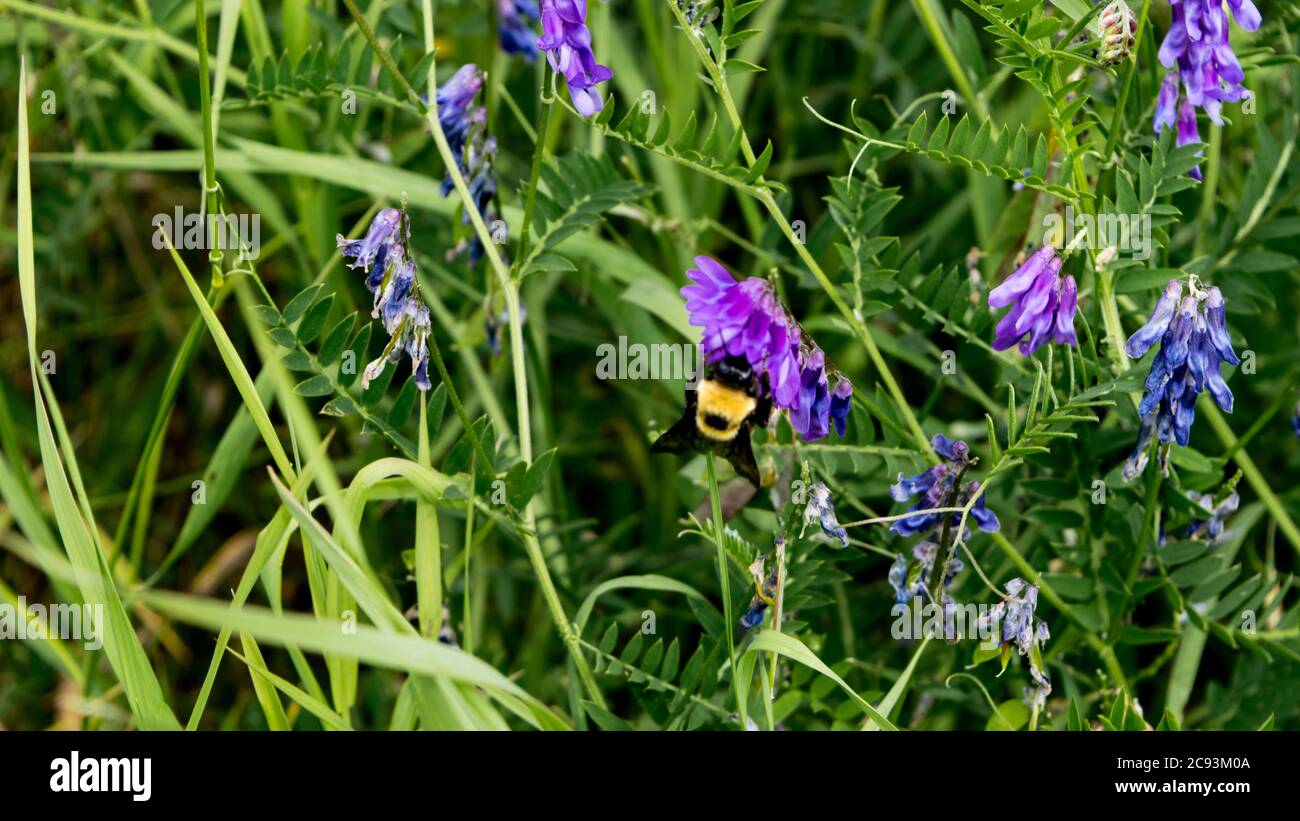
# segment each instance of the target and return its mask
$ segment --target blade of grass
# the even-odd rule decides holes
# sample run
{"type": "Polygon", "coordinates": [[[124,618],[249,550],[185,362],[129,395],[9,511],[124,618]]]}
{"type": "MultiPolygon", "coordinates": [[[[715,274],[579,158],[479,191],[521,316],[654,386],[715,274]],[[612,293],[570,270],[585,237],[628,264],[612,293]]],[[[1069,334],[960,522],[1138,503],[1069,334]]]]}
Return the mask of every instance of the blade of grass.
{"type": "MultiPolygon", "coordinates": [[[[143,729],[179,729],[179,724],[167,704],[160,685],[119,598],[116,585],[97,540],[94,521],[85,521],[71,490],[41,390],[36,363],[40,359],[36,343],[36,290],[27,112],[27,82],[25,58],[21,58],[18,90],[18,147],[17,225],[18,271],[41,456],[56,521],[85,602],[102,607],[103,617],[98,626],[103,636],[104,651],[128,701],[133,716],[143,729]]],[[[75,455],[69,451],[66,457],[75,472],[75,455]]]]}

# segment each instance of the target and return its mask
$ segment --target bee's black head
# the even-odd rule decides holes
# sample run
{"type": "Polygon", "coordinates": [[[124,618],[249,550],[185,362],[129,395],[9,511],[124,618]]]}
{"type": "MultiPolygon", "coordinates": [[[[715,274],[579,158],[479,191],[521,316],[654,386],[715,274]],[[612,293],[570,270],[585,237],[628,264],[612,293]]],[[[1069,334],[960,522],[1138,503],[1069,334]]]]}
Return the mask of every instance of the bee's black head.
{"type": "Polygon", "coordinates": [[[752,395],[757,392],[757,384],[752,366],[744,356],[730,356],[709,366],[708,377],[728,387],[744,391],[752,395]]]}

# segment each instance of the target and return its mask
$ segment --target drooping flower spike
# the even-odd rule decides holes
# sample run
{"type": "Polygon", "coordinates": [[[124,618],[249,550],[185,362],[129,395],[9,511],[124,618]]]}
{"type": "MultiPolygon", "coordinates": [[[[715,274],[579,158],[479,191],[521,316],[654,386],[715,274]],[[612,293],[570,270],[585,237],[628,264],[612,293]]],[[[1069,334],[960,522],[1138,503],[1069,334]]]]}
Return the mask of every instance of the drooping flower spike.
{"type": "Polygon", "coordinates": [[[474,103],[483,86],[484,75],[475,64],[470,63],[461,66],[437,91],[435,97],[438,108],[438,119],[443,132],[454,154],[459,156],[463,150],[471,128],[481,107],[474,103]]]}
{"type": "MultiPolygon", "coordinates": [[[[495,167],[496,139],[487,132],[487,109],[476,102],[483,86],[483,73],[473,64],[466,64],[459,68],[436,92],[439,122],[460,171],[469,189],[471,203],[463,205],[461,226],[472,224],[468,208],[470,204],[477,209],[487,224],[495,219],[493,201],[497,188],[495,167]]],[[[453,259],[468,248],[470,264],[476,264],[485,250],[476,232],[470,231],[448,253],[448,259],[453,259]]],[[[448,196],[455,185],[449,171],[441,182],[442,196],[448,196]]]]}
{"type": "Polygon", "coordinates": [[[1050,631],[1046,622],[1037,616],[1038,587],[1014,577],[1004,585],[1006,593],[1002,601],[991,607],[980,619],[981,625],[997,629],[1005,658],[1011,647],[1016,648],[1020,654],[1028,657],[1030,675],[1034,686],[1024,689],[1025,700],[1031,707],[1041,709],[1051,691],[1051,682],[1043,663],[1041,647],[1050,637],[1050,631]]]}
{"type": "Polygon", "coordinates": [[[533,62],[537,56],[537,35],[532,25],[540,19],[540,13],[536,0],[497,0],[499,16],[498,30],[500,47],[507,53],[519,55],[527,62],[533,62]]]}
{"type": "Polygon", "coordinates": [[[537,47],[546,52],[552,69],[564,76],[574,106],[583,117],[590,116],[603,110],[603,99],[596,85],[612,78],[612,70],[597,63],[592,48],[591,32],[586,25],[587,11],[587,0],[541,0],[541,18],[543,34],[537,41],[537,47]]]}
{"type": "Polygon", "coordinates": [[[770,283],[760,278],[747,278],[738,282],[718,261],[705,255],[694,258],[697,267],[686,272],[693,284],[681,288],[691,325],[702,327],[701,352],[708,364],[733,356],[743,356],[763,381],[775,407],[788,411],[791,424],[806,442],[825,437],[833,426],[839,436],[845,434],[852,393],[852,383],[826,362],[824,352],[802,330],[777,297],[770,283]],[[833,388],[829,385],[832,374],[836,380],[833,388]]]}
{"type": "MultiPolygon", "coordinates": [[[[1171,26],[1160,47],[1158,57],[1163,66],[1171,70],[1164,80],[1158,98],[1153,124],[1156,133],[1175,122],[1175,107],[1180,79],[1183,92],[1182,102],[1177,105],[1177,146],[1199,141],[1195,112],[1200,109],[1217,125],[1222,125],[1221,106],[1223,102],[1237,102],[1251,96],[1243,85],[1244,73],[1230,44],[1228,15],[1223,0],[1170,0],[1172,9],[1171,26]]],[[[1261,23],[1261,15],[1251,0],[1228,0],[1233,19],[1246,31],[1256,31],[1261,23]]],[[[1198,180],[1202,178],[1199,167],[1189,173],[1198,180]]]]}
{"type": "Polygon", "coordinates": [[[429,390],[427,338],[431,327],[429,311],[419,294],[415,265],[409,250],[410,226],[404,211],[386,207],[376,214],[363,239],[349,240],[339,233],[335,239],[342,257],[353,260],[349,267],[366,271],[365,286],[374,295],[372,317],[379,319],[390,339],[382,355],[368,365],[362,375],[361,384],[363,389],[384,370],[387,364],[400,362],[403,351],[409,356],[416,385],[422,391],[429,390]]]}
{"type": "Polygon", "coordinates": [[[995,328],[994,350],[1004,350],[1019,342],[1019,353],[1029,356],[1050,339],[1058,344],[1078,346],[1073,324],[1078,306],[1076,283],[1072,275],[1060,276],[1063,259],[1056,256],[1056,249],[1050,245],[1043,245],[1014,272],[990,292],[988,300],[990,308],[1012,307],[995,328]]]}
{"type": "Polygon", "coordinates": [[[1138,409],[1140,424],[1137,448],[1123,468],[1124,478],[1131,480],[1143,472],[1147,462],[1146,448],[1154,437],[1162,444],[1176,442],[1181,446],[1187,445],[1195,418],[1195,404],[1200,394],[1207,389],[1216,403],[1228,414],[1233,411],[1233,396],[1220,372],[1220,363],[1239,364],[1227,330],[1223,297],[1217,286],[1202,291],[1197,278],[1189,279],[1190,294],[1184,298],[1182,281],[1168,282],[1147,323],[1128,339],[1125,348],[1130,358],[1139,359],[1159,341],[1160,347],[1145,380],[1144,393],[1138,409]]]}
{"type": "MultiPolygon", "coordinates": [[[[921,495],[909,510],[920,511],[943,507],[962,507],[979,491],[980,483],[973,481],[956,488],[957,477],[970,462],[969,446],[961,440],[950,440],[942,434],[936,434],[931,441],[933,449],[949,463],[934,466],[910,478],[899,473],[897,482],[890,487],[890,496],[897,502],[904,502],[921,495]]],[[[894,522],[890,529],[898,535],[906,537],[929,532],[939,528],[944,520],[944,514],[930,512],[907,516],[894,522]]],[[[1000,531],[1000,524],[995,514],[986,507],[984,495],[980,494],[971,508],[969,516],[985,532],[1000,531]]],[[[954,527],[960,523],[960,514],[952,513],[949,520],[954,527]]]]}

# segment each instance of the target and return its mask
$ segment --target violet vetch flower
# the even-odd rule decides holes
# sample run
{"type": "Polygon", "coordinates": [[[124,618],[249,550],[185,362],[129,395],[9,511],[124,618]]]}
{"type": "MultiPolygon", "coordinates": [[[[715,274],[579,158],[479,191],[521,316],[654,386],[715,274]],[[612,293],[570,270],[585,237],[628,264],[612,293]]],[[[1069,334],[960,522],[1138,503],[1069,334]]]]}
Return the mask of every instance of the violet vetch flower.
{"type": "Polygon", "coordinates": [[[409,220],[403,212],[393,208],[384,208],[376,215],[362,240],[349,240],[340,234],[335,238],[341,255],[354,261],[349,266],[367,272],[366,287],[373,295],[372,317],[379,319],[390,339],[382,355],[366,367],[361,380],[362,388],[379,375],[389,363],[396,364],[404,352],[411,358],[413,376],[419,389],[427,392],[431,386],[427,371],[428,361],[427,341],[431,326],[429,311],[419,294],[415,266],[408,247],[410,235],[409,220]]]}
{"type": "MultiPolygon", "coordinates": [[[[1215,124],[1222,125],[1221,108],[1222,102],[1238,102],[1251,94],[1243,85],[1244,73],[1230,44],[1228,14],[1222,0],[1170,0],[1172,11],[1171,26],[1160,47],[1158,55],[1160,62],[1171,71],[1162,85],[1153,125],[1157,135],[1165,127],[1172,124],[1173,100],[1177,95],[1177,84],[1180,79],[1184,96],[1177,110],[1177,145],[1199,142],[1196,124],[1196,110],[1201,109],[1215,124]]],[[[1259,11],[1250,0],[1227,0],[1237,24],[1247,31],[1256,31],[1262,22],[1259,11]]],[[[1198,181],[1202,177],[1198,168],[1190,172],[1198,181]]]]}
{"type": "Polygon", "coordinates": [[[527,62],[533,62],[537,56],[537,36],[531,24],[540,20],[540,14],[536,0],[498,0],[499,23],[498,27],[499,43],[503,51],[521,56],[527,62]]]}
{"type": "Polygon", "coordinates": [[[803,514],[804,529],[810,524],[817,523],[825,537],[838,541],[844,548],[850,544],[847,532],[838,522],[834,508],[830,491],[823,482],[815,482],[808,490],[808,501],[803,514]]]}
{"type": "Polygon", "coordinates": [[[1078,305],[1076,283],[1072,275],[1060,276],[1063,259],[1056,256],[1055,248],[1045,244],[989,294],[988,302],[991,308],[1012,307],[995,328],[994,350],[1004,350],[1019,342],[1019,353],[1029,356],[1050,339],[1059,344],[1078,346],[1073,325],[1078,305]]]}
{"type": "MultiPolygon", "coordinates": [[[[974,481],[965,483],[959,488],[954,486],[963,468],[970,463],[969,447],[964,441],[950,439],[938,433],[931,440],[932,448],[950,463],[936,465],[915,476],[907,477],[900,473],[897,482],[889,488],[891,497],[898,502],[907,501],[917,496],[922,496],[909,510],[919,511],[942,507],[963,507],[979,490],[980,484],[974,481]]],[[[905,517],[894,522],[890,529],[896,534],[905,537],[926,533],[942,525],[944,514],[929,512],[905,517]]],[[[994,532],[1000,529],[1000,524],[995,514],[985,506],[982,493],[972,506],[969,516],[984,532],[994,532]]],[[[953,513],[950,520],[955,527],[960,522],[961,514],[953,513]]]]}
{"type": "Polygon", "coordinates": [[[1300,437],[1300,402],[1298,402],[1293,412],[1292,420],[1291,424],[1292,424],[1293,431],[1297,437],[1300,437]]]}
{"type": "Polygon", "coordinates": [[[1137,448],[1123,468],[1124,477],[1130,480],[1142,474],[1147,462],[1146,450],[1153,437],[1163,444],[1173,442],[1186,447],[1195,417],[1195,404],[1201,392],[1207,389],[1216,403],[1228,414],[1233,411],[1233,396],[1220,372],[1220,363],[1239,364],[1226,327],[1223,296],[1216,286],[1202,292],[1193,278],[1190,296],[1182,297],[1183,284],[1175,280],[1168,283],[1145,325],[1128,338],[1125,348],[1130,357],[1141,358],[1159,339],[1160,347],[1145,380],[1144,393],[1138,409],[1140,424],[1137,448]]]}
{"type": "Polygon", "coordinates": [[[445,136],[455,155],[461,153],[480,107],[475,105],[475,101],[482,88],[484,76],[475,64],[470,63],[461,66],[437,91],[435,97],[438,108],[438,120],[445,136]]]}
{"type": "Polygon", "coordinates": [[[825,437],[832,426],[841,437],[846,429],[853,385],[825,361],[825,355],[810,337],[805,336],[766,280],[751,277],[737,282],[718,261],[705,255],[694,258],[697,267],[686,272],[693,284],[681,288],[691,324],[703,328],[701,352],[708,364],[732,356],[743,356],[761,379],[775,406],[788,411],[791,424],[806,442],[825,437]],[[830,375],[836,379],[833,389],[830,385],[830,375]]]}
{"type": "Polygon", "coordinates": [[[359,268],[369,272],[373,268],[377,269],[371,276],[374,281],[374,285],[367,279],[367,287],[374,291],[385,269],[384,258],[390,244],[400,242],[399,231],[402,220],[400,211],[394,208],[384,208],[373,218],[365,236],[358,240],[348,240],[339,233],[335,238],[341,255],[354,261],[348,266],[354,269],[359,268]]]}
{"type": "Polygon", "coordinates": [[[607,67],[596,63],[592,47],[591,31],[586,27],[587,9],[586,0],[541,0],[541,19],[543,34],[537,41],[537,47],[546,52],[552,69],[564,75],[574,106],[582,116],[590,116],[602,110],[603,99],[595,86],[612,78],[612,71],[607,67]]]}

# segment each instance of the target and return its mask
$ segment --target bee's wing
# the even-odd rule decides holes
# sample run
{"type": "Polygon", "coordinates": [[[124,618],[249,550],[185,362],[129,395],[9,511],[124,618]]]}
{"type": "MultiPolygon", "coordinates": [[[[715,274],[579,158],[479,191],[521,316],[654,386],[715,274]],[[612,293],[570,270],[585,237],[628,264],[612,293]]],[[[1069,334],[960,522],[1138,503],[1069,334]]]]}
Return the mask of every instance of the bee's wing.
{"type": "Polygon", "coordinates": [[[741,428],[736,437],[717,452],[730,462],[738,475],[742,476],[752,483],[756,488],[761,486],[759,474],[750,440],[750,425],[747,421],[741,428]]]}
{"type": "Polygon", "coordinates": [[[693,409],[688,406],[687,411],[674,425],[658,437],[651,447],[651,453],[669,453],[680,454],[698,450],[697,433],[693,409]]]}

